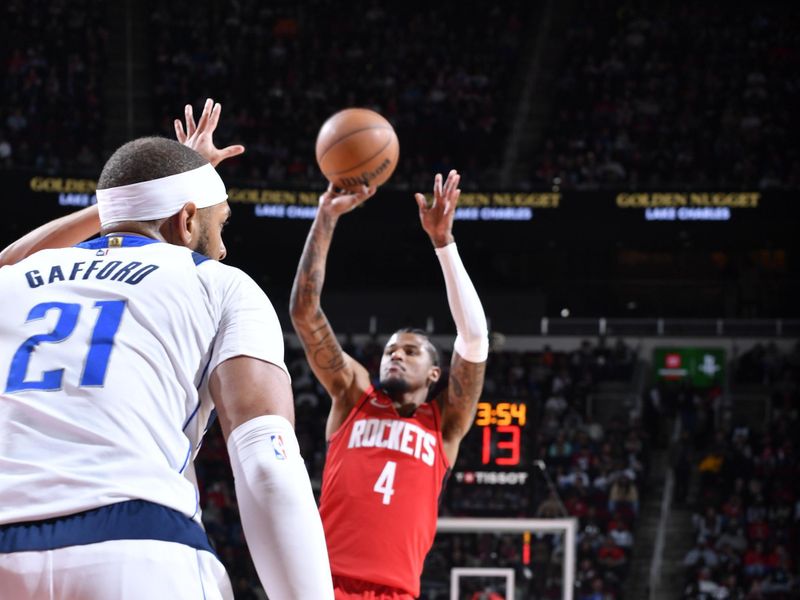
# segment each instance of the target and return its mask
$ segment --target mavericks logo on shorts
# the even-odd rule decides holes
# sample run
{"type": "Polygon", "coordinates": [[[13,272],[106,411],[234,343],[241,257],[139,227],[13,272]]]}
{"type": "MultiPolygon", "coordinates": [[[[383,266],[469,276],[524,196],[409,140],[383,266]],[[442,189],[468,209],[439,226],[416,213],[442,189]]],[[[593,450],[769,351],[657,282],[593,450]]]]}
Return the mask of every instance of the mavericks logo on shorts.
{"type": "Polygon", "coordinates": [[[277,434],[270,435],[270,437],[274,452],[277,459],[281,460],[285,460],[288,458],[283,439],[281,435],[277,434]]]}

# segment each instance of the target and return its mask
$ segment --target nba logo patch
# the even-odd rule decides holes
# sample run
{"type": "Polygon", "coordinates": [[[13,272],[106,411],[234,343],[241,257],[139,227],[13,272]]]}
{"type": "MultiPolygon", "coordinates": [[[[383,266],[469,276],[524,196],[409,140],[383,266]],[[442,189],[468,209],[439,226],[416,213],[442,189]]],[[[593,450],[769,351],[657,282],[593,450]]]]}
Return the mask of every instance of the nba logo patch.
{"type": "Polygon", "coordinates": [[[270,435],[270,437],[274,452],[275,456],[278,460],[285,460],[288,458],[283,440],[281,435],[277,434],[270,435]]]}

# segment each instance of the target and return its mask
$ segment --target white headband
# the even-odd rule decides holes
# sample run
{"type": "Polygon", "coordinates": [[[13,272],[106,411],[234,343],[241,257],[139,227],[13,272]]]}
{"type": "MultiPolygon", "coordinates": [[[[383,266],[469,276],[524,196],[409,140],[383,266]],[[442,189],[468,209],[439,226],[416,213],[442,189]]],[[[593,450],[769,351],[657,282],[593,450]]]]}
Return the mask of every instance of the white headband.
{"type": "Polygon", "coordinates": [[[97,204],[102,227],[119,221],[145,221],[158,219],[175,215],[187,202],[192,202],[199,208],[206,208],[220,203],[228,199],[224,183],[211,164],[206,164],[198,168],[173,175],[148,181],[110,188],[97,190],[97,204]]]}

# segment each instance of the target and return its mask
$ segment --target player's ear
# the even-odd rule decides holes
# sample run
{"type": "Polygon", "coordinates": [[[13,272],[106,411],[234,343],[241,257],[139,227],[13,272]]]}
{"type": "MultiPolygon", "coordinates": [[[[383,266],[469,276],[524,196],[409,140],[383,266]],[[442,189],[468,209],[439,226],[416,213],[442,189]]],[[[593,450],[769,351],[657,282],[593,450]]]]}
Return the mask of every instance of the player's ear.
{"type": "Polygon", "coordinates": [[[430,386],[435,383],[439,381],[442,372],[440,367],[436,366],[432,366],[429,371],[427,381],[427,385],[430,386]]]}
{"type": "Polygon", "coordinates": [[[188,201],[181,209],[181,210],[168,220],[169,225],[171,232],[171,242],[188,247],[190,247],[194,238],[198,233],[200,227],[198,210],[194,203],[188,201]]]}

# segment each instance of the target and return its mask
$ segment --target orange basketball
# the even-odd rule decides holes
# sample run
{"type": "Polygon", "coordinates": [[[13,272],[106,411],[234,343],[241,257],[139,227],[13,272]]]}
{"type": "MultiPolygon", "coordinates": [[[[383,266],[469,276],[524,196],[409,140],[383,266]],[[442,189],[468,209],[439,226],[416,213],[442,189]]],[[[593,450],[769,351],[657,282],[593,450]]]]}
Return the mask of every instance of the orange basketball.
{"type": "Polygon", "coordinates": [[[391,124],[379,114],[369,109],[351,108],[335,113],[321,127],[316,142],[316,158],[323,175],[338,188],[356,190],[362,185],[379,186],[387,181],[395,169],[399,156],[399,141],[391,124]]]}

